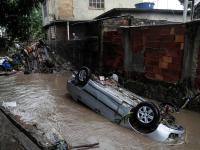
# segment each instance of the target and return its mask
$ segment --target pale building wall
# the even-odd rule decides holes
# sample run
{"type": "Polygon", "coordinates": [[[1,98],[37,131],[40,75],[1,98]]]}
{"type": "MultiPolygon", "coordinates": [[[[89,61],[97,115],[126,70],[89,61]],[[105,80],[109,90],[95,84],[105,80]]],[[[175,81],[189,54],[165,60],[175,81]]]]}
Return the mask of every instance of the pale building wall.
{"type": "Polygon", "coordinates": [[[46,0],[46,13],[43,11],[45,11],[44,8],[44,4],[43,2],[42,7],[43,21],[43,25],[49,24],[51,21],[55,20],[56,16],[55,15],[56,9],[55,4],[56,6],[56,1],[54,0],[46,0]]]}
{"type": "Polygon", "coordinates": [[[52,21],[57,20],[73,20],[71,19],[75,16],[73,16],[73,0],[46,0],[46,6],[47,14],[45,17],[44,9],[44,5],[42,5],[43,19],[43,25],[47,25],[48,24],[52,21]]]}
{"type": "MultiPolygon", "coordinates": [[[[105,0],[105,8],[103,9],[93,9],[89,8],[89,0],[46,0],[47,14],[47,16],[44,16],[44,8],[43,11],[43,25],[46,25],[55,20],[89,20],[94,18],[114,8],[134,8],[136,3],[143,2],[146,0],[105,0]]],[[[165,20],[177,22],[182,22],[182,18],[178,15],[173,15],[154,13],[139,13],[141,14],[134,13],[135,18],[140,18],[156,20],[165,20]]]]}
{"type": "Polygon", "coordinates": [[[73,0],[73,4],[74,8],[73,12],[74,16],[74,19],[79,20],[87,20],[92,19],[110,10],[114,8],[135,8],[135,4],[144,1],[142,0],[105,0],[105,8],[103,9],[93,9],[89,8],[89,0],[73,0]]]}
{"type": "MultiPolygon", "coordinates": [[[[57,3],[56,8],[57,6],[56,11],[57,9],[56,18],[58,20],[69,20],[73,18],[74,17],[73,14],[73,0],[57,0],[56,3],[57,3]]],[[[83,0],[78,0],[81,1],[83,0]]]]}
{"type": "MultiPolygon", "coordinates": [[[[157,12],[158,13],[135,13],[132,15],[136,18],[144,19],[155,20],[165,20],[173,22],[183,22],[183,18],[181,13],[180,15],[174,14],[175,15],[170,14],[166,14],[157,12]]],[[[187,21],[190,21],[190,16],[188,16],[187,19],[187,21]]]]}

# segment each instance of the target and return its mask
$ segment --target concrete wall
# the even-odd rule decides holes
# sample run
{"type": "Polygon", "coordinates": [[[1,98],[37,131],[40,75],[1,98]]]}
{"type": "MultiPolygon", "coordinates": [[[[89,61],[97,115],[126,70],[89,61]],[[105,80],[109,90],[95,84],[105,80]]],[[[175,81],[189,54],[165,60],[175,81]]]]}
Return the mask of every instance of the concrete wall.
{"type": "MultiPolygon", "coordinates": [[[[144,0],[105,0],[105,8],[103,9],[95,9],[89,8],[89,0],[46,0],[47,12],[47,16],[44,16],[44,8],[43,11],[43,25],[48,25],[51,21],[56,20],[90,20],[114,8],[134,8],[136,3],[142,2],[144,0]]],[[[132,15],[136,18],[140,18],[154,20],[166,20],[174,22],[182,22],[182,14],[179,15],[171,13],[171,14],[156,12],[157,13],[141,12],[133,12],[132,15]]],[[[188,19],[189,21],[189,16],[188,19]]]]}
{"type": "Polygon", "coordinates": [[[57,0],[56,3],[57,4],[56,7],[57,7],[56,10],[57,10],[56,17],[57,20],[69,20],[73,19],[74,15],[73,17],[73,0],[57,0]]]}
{"type": "Polygon", "coordinates": [[[47,16],[43,15],[45,14],[44,12],[44,8],[45,2],[42,3],[43,22],[43,24],[44,26],[48,24],[52,21],[59,20],[72,20],[74,18],[73,13],[73,0],[46,0],[47,14],[47,16]]]}
{"type": "Polygon", "coordinates": [[[51,21],[55,20],[56,9],[55,5],[56,7],[56,1],[54,0],[45,0],[42,4],[42,8],[43,20],[43,25],[49,24],[51,21]],[[46,5],[46,17],[45,14],[44,5],[46,5]],[[46,1],[46,4],[45,2],[46,1]]]}
{"type": "MultiPolygon", "coordinates": [[[[87,20],[92,19],[100,15],[101,14],[106,12],[111,9],[116,8],[133,8],[135,7],[135,3],[141,2],[143,0],[105,0],[105,8],[103,9],[93,9],[89,8],[89,0],[46,0],[47,10],[47,16],[44,16],[44,9],[43,10],[43,25],[46,25],[50,23],[51,21],[56,20],[87,20]]],[[[43,2],[43,8],[44,8],[44,4],[43,2]]]]}
{"type": "MultiPolygon", "coordinates": [[[[165,20],[173,22],[183,22],[183,19],[182,14],[176,15],[178,14],[167,14],[156,12],[158,13],[135,13],[132,15],[136,18],[142,19],[157,20],[165,20]]],[[[189,15],[187,18],[187,21],[191,20],[190,19],[189,15]]]]}
{"type": "Polygon", "coordinates": [[[141,2],[143,1],[141,0],[105,0],[105,8],[103,9],[93,9],[89,8],[89,0],[73,0],[74,11],[73,9],[74,18],[78,20],[87,20],[92,19],[110,10],[114,8],[134,8],[136,3],[141,2]]]}

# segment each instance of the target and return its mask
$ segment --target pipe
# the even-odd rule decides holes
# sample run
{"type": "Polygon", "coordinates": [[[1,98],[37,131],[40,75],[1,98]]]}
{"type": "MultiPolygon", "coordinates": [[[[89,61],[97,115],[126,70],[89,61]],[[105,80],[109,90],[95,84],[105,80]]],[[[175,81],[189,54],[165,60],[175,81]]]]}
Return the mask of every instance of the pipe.
{"type": "Polygon", "coordinates": [[[183,22],[186,22],[187,20],[187,16],[188,4],[188,0],[184,0],[184,4],[183,17],[183,22]]]}
{"type": "Polygon", "coordinates": [[[70,36],[69,25],[69,21],[67,21],[67,40],[70,40],[70,36]]]}

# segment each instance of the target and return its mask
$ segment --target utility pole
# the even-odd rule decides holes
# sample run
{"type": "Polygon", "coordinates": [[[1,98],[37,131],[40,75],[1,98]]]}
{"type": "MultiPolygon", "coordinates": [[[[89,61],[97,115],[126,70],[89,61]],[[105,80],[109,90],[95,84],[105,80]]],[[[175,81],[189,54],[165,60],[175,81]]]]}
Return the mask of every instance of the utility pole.
{"type": "Polygon", "coordinates": [[[187,20],[187,16],[188,4],[188,0],[184,0],[184,4],[183,17],[183,22],[186,22],[187,20]]]}

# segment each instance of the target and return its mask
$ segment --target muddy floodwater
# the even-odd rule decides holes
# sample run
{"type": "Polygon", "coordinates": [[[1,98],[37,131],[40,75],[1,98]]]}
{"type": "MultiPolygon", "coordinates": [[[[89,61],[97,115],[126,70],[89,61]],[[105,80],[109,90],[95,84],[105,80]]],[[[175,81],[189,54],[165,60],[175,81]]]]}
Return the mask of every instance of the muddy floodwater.
{"type": "MultiPolygon", "coordinates": [[[[25,75],[19,72],[19,74],[7,77],[0,77],[0,102],[5,101],[16,101],[17,107],[10,109],[13,114],[21,116],[21,120],[29,124],[34,124],[48,139],[52,140],[52,131],[57,131],[66,141],[72,145],[76,145],[100,142],[100,147],[95,149],[108,150],[159,150],[169,150],[173,149],[184,150],[200,150],[200,114],[184,110],[177,114],[176,116],[179,123],[186,128],[186,144],[171,146],[156,142],[131,130],[119,126],[109,121],[105,118],[97,114],[85,106],[72,100],[66,89],[66,80],[70,77],[70,73],[50,74],[37,74],[25,75]]],[[[2,136],[2,129],[0,129],[0,136],[2,136]]],[[[0,122],[0,127],[2,126],[3,122],[0,122]]],[[[24,149],[19,146],[18,149],[24,149]]],[[[11,135],[10,131],[7,135],[11,135]]],[[[3,139],[1,138],[1,145],[2,143],[3,139]]]]}

